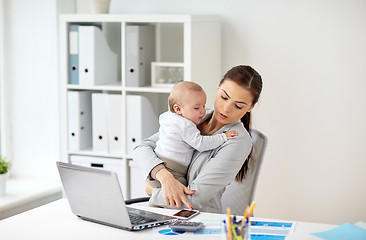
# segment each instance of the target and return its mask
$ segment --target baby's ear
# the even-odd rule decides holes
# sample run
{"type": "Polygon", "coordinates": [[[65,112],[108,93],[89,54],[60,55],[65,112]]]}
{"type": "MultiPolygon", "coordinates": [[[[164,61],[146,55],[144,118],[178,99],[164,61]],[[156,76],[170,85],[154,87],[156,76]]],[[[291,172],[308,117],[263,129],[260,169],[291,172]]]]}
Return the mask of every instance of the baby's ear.
{"type": "Polygon", "coordinates": [[[173,107],[174,112],[178,114],[181,114],[181,109],[179,105],[178,104],[174,104],[173,107]]]}

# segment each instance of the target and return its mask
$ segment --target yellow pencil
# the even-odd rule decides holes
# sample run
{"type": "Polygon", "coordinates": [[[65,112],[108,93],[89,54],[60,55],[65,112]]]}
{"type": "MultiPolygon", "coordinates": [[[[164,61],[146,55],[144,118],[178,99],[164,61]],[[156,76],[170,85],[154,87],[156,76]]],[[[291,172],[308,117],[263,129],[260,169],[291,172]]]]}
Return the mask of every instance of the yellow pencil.
{"type": "Polygon", "coordinates": [[[241,224],[240,229],[243,229],[244,225],[244,224],[246,221],[248,215],[248,211],[249,207],[247,207],[244,214],[244,218],[242,220],[241,224]]]}
{"type": "Polygon", "coordinates": [[[255,206],[255,202],[253,201],[250,206],[250,212],[249,216],[250,218],[253,214],[253,211],[255,206]]]}
{"type": "Polygon", "coordinates": [[[247,207],[244,214],[244,215],[245,220],[248,216],[249,211],[249,207],[247,207]]]}
{"type": "Polygon", "coordinates": [[[227,208],[228,223],[227,228],[227,238],[228,240],[232,240],[232,234],[231,219],[231,209],[229,208],[227,208]]]}

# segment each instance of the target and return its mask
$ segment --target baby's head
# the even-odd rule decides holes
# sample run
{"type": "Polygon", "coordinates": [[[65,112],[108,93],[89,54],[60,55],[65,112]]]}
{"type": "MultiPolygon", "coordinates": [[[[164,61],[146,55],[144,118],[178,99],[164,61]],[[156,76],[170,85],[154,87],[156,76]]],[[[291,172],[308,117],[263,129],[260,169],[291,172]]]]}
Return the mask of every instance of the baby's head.
{"type": "Polygon", "coordinates": [[[189,120],[198,125],[202,119],[205,115],[206,94],[205,93],[201,86],[193,82],[189,81],[182,81],[184,82],[179,82],[173,86],[169,98],[169,106],[171,112],[176,113],[189,120]]]}

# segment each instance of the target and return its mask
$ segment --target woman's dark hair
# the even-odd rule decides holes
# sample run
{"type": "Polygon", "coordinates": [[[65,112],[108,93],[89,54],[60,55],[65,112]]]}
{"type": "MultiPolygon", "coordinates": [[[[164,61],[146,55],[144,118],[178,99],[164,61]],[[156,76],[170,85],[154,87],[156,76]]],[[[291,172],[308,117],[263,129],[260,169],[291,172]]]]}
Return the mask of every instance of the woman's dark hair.
{"type": "MultiPolygon", "coordinates": [[[[229,80],[233,81],[239,85],[250,91],[253,97],[253,104],[257,103],[262,90],[262,79],[258,72],[251,67],[243,65],[239,65],[234,67],[228,71],[220,82],[220,86],[225,80],[229,80]]],[[[236,181],[241,182],[245,177],[246,172],[247,174],[249,162],[251,157],[251,152],[248,157],[237,174],[235,178],[236,181]]],[[[241,119],[241,121],[250,135],[251,119],[251,113],[247,112],[241,119]]]]}

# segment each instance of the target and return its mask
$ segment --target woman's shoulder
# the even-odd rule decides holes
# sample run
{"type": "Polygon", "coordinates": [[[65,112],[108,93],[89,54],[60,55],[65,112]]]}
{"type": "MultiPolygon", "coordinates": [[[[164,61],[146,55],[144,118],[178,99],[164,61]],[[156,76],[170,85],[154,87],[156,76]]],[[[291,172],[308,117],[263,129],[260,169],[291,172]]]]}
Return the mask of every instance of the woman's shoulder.
{"type": "Polygon", "coordinates": [[[251,140],[251,137],[249,133],[245,128],[242,122],[238,121],[237,122],[226,125],[227,130],[226,128],[224,131],[234,130],[238,133],[239,137],[241,135],[245,138],[250,138],[251,140]]]}
{"type": "Polygon", "coordinates": [[[245,128],[243,124],[239,121],[234,123],[233,123],[226,126],[227,128],[223,131],[227,131],[234,130],[239,134],[233,139],[231,139],[227,141],[226,142],[224,145],[230,146],[236,149],[237,150],[241,149],[244,150],[244,148],[250,148],[251,150],[252,144],[252,139],[249,133],[245,128]],[[238,146],[241,146],[239,149],[238,146]]]}

